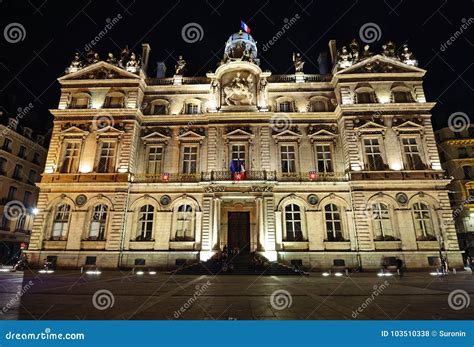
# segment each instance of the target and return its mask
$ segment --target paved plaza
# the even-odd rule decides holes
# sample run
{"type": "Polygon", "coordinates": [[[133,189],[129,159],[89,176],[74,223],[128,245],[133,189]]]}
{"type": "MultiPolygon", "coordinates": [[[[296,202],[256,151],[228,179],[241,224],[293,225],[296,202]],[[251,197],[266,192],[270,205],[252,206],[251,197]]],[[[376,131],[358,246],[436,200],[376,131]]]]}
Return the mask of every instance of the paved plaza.
{"type": "Polygon", "coordinates": [[[308,276],[181,276],[164,273],[136,275],[128,272],[112,271],[94,275],[82,274],[78,271],[57,271],[51,275],[28,271],[13,273],[0,273],[0,295],[1,319],[197,319],[243,320],[278,319],[470,319],[474,316],[474,277],[469,273],[461,273],[440,278],[424,272],[407,273],[403,278],[397,276],[378,277],[376,273],[364,273],[338,277],[331,276],[325,277],[320,273],[313,273],[308,276]]]}

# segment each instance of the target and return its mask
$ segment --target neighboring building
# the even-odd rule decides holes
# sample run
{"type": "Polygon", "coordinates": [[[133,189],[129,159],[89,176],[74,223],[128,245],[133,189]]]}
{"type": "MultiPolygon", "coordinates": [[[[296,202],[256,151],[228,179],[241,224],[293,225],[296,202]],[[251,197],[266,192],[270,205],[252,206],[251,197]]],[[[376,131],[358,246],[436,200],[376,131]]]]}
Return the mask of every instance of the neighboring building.
{"type": "Polygon", "coordinates": [[[474,257],[474,126],[469,126],[458,128],[453,127],[454,131],[448,127],[438,130],[436,134],[442,166],[449,176],[454,177],[449,187],[454,221],[457,229],[460,248],[466,251],[466,255],[470,254],[474,257]]]}
{"type": "Polygon", "coordinates": [[[452,212],[446,187],[450,181],[441,168],[430,118],[434,103],[426,102],[422,85],[425,70],[418,68],[410,51],[405,46],[401,55],[395,55],[393,44],[389,42],[381,54],[372,54],[368,49],[360,50],[354,41],[349,54],[344,46],[338,54],[334,40],[330,42],[332,73],[324,76],[304,74],[302,57],[294,55],[295,74],[275,75],[259,68],[256,44],[250,35],[241,32],[231,35],[226,45],[224,58],[215,71],[204,77],[182,77],[187,63],[180,57],[172,78],[150,78],[146,76],[149,46],[144,43],[141,62],[125,48],[118,60],[111,53],[105,62],[91,51],[86,64],[77,56],[60,79],[61,93],[58,108],[51,110],[55,118],[45,171],[40,184],[39,213],[35,221],[29,249],[30,258],[40,264],[45,257],[63,267],[77,267],[88,263],[104,268],[131,267],[137,264],[153,267],[172,267],[184,260],[208,259],[216,250],[238,245],[242,251],[256,251],[272,260],[300,262],[315,269],[329,268],[333,265],[379,269],[382,257],[401,257],[409,268],[425,268],[438,263],[440,252],[446,256],[451,267],[463,267],[454,225],[448,223],[452,212]]]}
{"type": "Polygon", "coordinates": [[[40,181],[40,176],[43,171],[47,154],[44,136],[40,135],[33,137],[32,129],[27,127],[20,128],[18,118],[10,118],[2,113],[2,124],[0,124],[0,211],[1,215],[0,230],[0,264],[10,264],[15,258],[19,256],[21,247],[28,244],[33,224],[33,217],[36,210],[39,189],[35,184],[40,181]]]}

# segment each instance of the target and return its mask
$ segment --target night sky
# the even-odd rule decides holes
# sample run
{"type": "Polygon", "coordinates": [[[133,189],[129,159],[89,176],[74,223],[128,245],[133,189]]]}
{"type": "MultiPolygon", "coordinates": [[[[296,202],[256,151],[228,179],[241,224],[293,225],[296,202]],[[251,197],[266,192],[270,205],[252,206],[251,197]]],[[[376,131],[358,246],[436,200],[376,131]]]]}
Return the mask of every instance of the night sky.
{"type": "Polygon", "coordinates": [[[239,30],[241,19],[248,24],[258,45],[262,68],[276,74],[292,73],[291,52],[298,51],[304,55],[306,73],[318,73],[317,59],[319,53],[327,50],[329,39],[336,39],[338,48],[349,43],[352,38],[359,38],[359,30],[365,23],[375,23],[380,27],[381,38],[371,45],[376,52],[385,41],[391,40],[398,44],[407,43],[419,61],[419,66],[429,71],[425,78],[426,100],[439,102],[432,115],[435,127],[443,126],[451,113],[461,111],[473,116],[474,85],[473,81],[474,23],[442,51],[441,47],[460,28],[463,22],[474,16],[474,2],[470,0],[442,1],[403,1],[398,0],[372,1],[319,1],[314,0],[242,1],[220,0],[198,1],[147,1],[133,0],[105,1],[0,0],[0,105],[11,112],[32,103],[34,107],[22,120],[22,124],[32,126],[36,131],[45,132],[51,125],[52,117],[47,110],[58,106],[59,86],[56,79],[61,76],[76,52],[84,53],[84,47],[116,16],[122,17],[94,48],[104,59],[107,52],[112,51],[118,54],[124,45],[141,54],[141,43],[150,43],[151,51],[148,76],[156,75],[156,61],[165,61],[170,77],[178,55],[182,54],[189,64],[188,76],[201,75],[216,68],[216,63],[222,56],[224,44],[230,34],[239,30]],[[187,23],[198,23],[203,29],[202,39],[194,43],[184,41],[181,32],[187,23]],[[11,43],[6,40],[5,31],[10,23],[19,23],[25,28],[23,41],[11,43]],[[265,52],[261,49],[289,19],[296,15],[300,16],[295,24],[271,47],[265,52]]]}

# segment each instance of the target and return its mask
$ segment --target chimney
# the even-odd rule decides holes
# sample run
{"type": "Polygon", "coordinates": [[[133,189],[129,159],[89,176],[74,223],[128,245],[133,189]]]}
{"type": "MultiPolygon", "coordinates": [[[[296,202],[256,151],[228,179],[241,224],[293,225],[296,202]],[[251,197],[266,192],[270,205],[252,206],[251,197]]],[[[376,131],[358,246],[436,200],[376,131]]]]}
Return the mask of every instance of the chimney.
{"type": "Polygon", "coordinates": [[[336,40],[330,40],[329,43],[329,49],[331,61],[331,67],[335,65],[337,58],[337,51],[336,40]]]}
{"type": "Polygon", "coordinates": [[[159,78],[164,78],[166,75],[166,66],[164,62],[157,62],[157,72],[156,77],[159,78]]]}
{"type": "Polygon", "coordinates": [[[151,50],[150,44],[144,43],[142,45],[142,70],[144,71],[145,75],[147,74],[147,70],[149,58],[149,54],[151,50]]]}

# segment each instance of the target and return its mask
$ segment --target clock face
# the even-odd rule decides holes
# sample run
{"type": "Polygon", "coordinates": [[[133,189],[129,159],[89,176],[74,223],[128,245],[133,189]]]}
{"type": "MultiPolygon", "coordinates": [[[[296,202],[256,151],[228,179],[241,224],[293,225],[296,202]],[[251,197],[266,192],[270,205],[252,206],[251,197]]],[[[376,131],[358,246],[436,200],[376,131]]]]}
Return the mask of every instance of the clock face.
{"type": "Polygon", "coordinates": [[[171,202],[171,198],[167,195],[163,195],[160,199],[160,204],[165,206],[169,204],[171,202]]]}
{"type": "Polygon", "coordinates": [[[307,199],[308,203],[312,205],[316,205],[317,204],[319,200],[317,196],[313,194],[309,195],[307,199]]]}
{"type": "Polygon", "coordinates": [[[398,193],[396,196],[397,201],[402,204],[405,204],[408,200],[408,198],[406,194],[404,193],[398,193]]]}
{"type": "Polygon", "coordinates": [[[83,194],[81,194],[76,197],[75,201],[78,206],[83,206],[87,201],[87,197],[83,194]]]}

